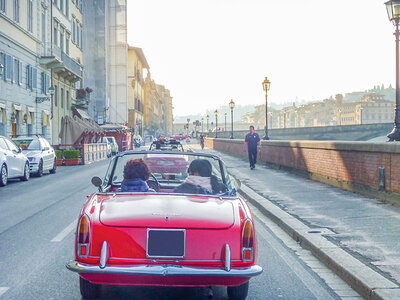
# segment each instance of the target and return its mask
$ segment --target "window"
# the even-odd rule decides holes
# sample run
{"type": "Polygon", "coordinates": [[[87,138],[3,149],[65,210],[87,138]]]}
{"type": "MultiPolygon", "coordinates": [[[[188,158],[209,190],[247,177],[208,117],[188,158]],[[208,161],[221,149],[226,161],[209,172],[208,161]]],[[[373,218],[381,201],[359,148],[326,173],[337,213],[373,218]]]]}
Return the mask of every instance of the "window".
{"type": "Polygon", "coordinates": [[[42,18],[41,23],[42,39],[43,44],[45,45],[46,41],[46,15],[45,11],[42,11],[41,20],[42,18]]]}
{"type": "Polygon", "coordinates": [[[68,33],[66,33],[66,37],[65,48],[65,52],[68,56],[69,54],[69,48],[70,38],[70,34],[68,33]]]}
{"type": "Polygon", "coordinates": [[[13,80],[13,57],[4,53],[3,52],[1,61],[4,67],[3,73],[3,77],[4,81],[8,81],[12,82],[13,80]]]}
{"type": "Polygon", "coordinates": [[[76,40],[76,26],[75,19],[73,19],[72,22],[72,27],[73,25],[72,32],[72,40],[75,44],[76,40]]]}
{"type": "Polygon", "coordinates": [[[54,105],[57,106],[58,104],[58,88],[56,84],[54,87],[55,88],[54,99],[54,105]]]}
{"type": "Polygon", "coordinates": [[[60,0],[60,9],[64,14],[64,0],[60,0]]]}
{"type": "Polygon", "coordinates": [[[66,94],[66,108],[69,109],[69,105],[70,99],[69,91],[67,89],[66,94]]]}
{"type": "Polygon", "coordinates": [[[53,39],[54,45],[58,46],[58,29],[57,31],[58,24],[56,23],[54,24],[53,35],[53,39]]]}
{"type": "Polygon", "coordinates": [[[47,95],[48,93],[49,86],[50,82],[50,76],[45,73],[46,72],[41,72],[41,93],[47,95]]]}
{"type": "Polygon", "coordinates": [[[19,23],[20,20],[19,15],[20,15],[19,10],[20,9],[19,0],[13,0],[13,20],[18,23],[19,23]]]}
{"type": "Polygon", "coordinates": [[[5,13],[6,13],[6,0],[0,0],[0,12],[5,13]]]}
{"type": "Polygon", "coordinates": [[[76,44],[79,48],[80,33],[79,30],[79,24],[77,24],[76,27],[76,44]]]}
{"type": "Polygon", "coordinates": [[[65,14],[68,18],[69,16],[69,0],[66,0],[65,3],[65,14]]]}
{"type": "Polygon", "coordinates": [[[19,81],[19,60],[15,59],[14,60],[14,64],[13,68],[14,66],[13,75],[14,75],[12,80],[14,83],[18,83],[19,81]]]}
{"type": "Polygon", "coordinates": [[[64,90],[65,89],[61,88],[60,99],[61,108],[64,108],[64,90]]]}
{"type": "Polygon", "coordinates": [[[61,51],[64,51],[64,28],[61,28],[60,33],[60,47],[61,51]]]}
{"type": "Polygon", "coordinates": [[[26,68],[26,86],[28,89],[33,90],[37,88],[37,69],[29,65],[27,65],[26,68]]]}
{"type": "Polygon", "coordinates": [[[33,0],[27,0],[27,14],[28,12],[27,21],[27,28],[29,32],[33,32],[33,0]]]}

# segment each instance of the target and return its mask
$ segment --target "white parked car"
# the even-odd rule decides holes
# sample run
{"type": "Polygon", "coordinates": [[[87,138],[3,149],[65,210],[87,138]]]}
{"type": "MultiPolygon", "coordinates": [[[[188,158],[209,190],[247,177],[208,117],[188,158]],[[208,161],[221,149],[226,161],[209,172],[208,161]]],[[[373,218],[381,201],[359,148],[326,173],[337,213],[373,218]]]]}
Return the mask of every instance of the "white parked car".
{"type": "Polygon", "coordinates": [[[52,174],[56,172],[56,155],[54,149],[46,139],[42,137],[37,135],[38,136],[22,137],[14,138],[13,141],[21,148],[23,153],[28,157],[30,166],[30,173],[32,173],[39,177],[41,177],[45,171],[49,171],[52,174]]]}
{"type": "Polygon", "coordinates": [[[19,178],[23,181],[29,180],[30,174],[30,167],[29,160],[18,146],[12,141],[4,136],[0,136],[0,186],[5,186],[10,178],[19,178]]]}

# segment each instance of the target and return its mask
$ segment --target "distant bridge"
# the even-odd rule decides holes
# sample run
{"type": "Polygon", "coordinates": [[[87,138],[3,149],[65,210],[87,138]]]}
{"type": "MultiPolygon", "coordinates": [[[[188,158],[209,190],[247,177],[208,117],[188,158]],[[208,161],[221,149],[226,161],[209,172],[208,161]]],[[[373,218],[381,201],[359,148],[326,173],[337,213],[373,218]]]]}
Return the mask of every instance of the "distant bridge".
{"type": "MultiPolygon", "coordinates": [[[[307,127],[291,128],[269,129],[269,135],[271,140],[336,140],[359,141],[366,141],[377,137],[384,136],[392,131],[394,124],[392,123],[379,123],[375,124],[350,125],[332,126],[307,127]]],[[[249,130],[242,130],[238,131],[234,131],[235,138],[243,138],[248,131],[249,130]]],[[[218,132],[218,137],[230,138],[230,131],[218,132]]],[[[260,137],[264,136],[264,130],[256,130],[260,137]]],[[[215,131],[208,136],[215,137],[215,131]]]]}

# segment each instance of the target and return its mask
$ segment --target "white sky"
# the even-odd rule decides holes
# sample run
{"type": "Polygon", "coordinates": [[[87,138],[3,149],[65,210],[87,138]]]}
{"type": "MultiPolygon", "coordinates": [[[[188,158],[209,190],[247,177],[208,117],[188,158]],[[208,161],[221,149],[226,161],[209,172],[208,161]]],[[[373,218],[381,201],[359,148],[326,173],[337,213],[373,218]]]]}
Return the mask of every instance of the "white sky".
{"type": "Polygon", "coordinates": [[[128,43],[132,46],[141,47],[148,61],[152,78],[170,90],[173,97],[174,115],[183,115],[202,112],[228,104],[231,98],[238,104],[262,104],[265,100],[261,83],[267,75],[271,82],[268,101],[280,103],[297,100],[319,100],[336,94],[369,89],[378,84],[395,85],[395,56],[394,27],[388,20],[383,0],[128,0],[128,43]]]}

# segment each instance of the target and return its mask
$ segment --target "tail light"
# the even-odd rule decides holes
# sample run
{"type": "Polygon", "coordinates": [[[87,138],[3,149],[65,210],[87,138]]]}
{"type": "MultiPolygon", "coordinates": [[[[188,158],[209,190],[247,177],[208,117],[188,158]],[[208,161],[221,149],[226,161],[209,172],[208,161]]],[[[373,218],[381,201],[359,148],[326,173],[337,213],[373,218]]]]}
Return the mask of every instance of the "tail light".
{"type": "Polygon", "coordinates": [[[77,244],[78,257],[87,257],[88,255],[90,242],[90,222],[88,216],[84,215],[80,218],[78,229],[77,244]]]}
{"type": "Polygon", "coordinates": [[[253,260],[254,250],[254,228],[252,223],[251,220],[247,219],[244,223],[242,231],[242,260],[245,261],[251,261],[253,260]]]}

